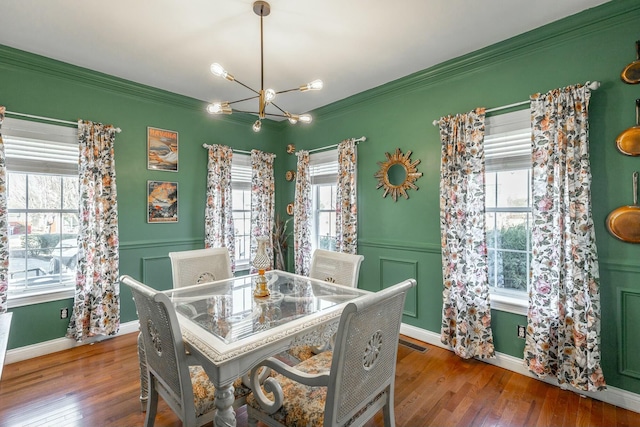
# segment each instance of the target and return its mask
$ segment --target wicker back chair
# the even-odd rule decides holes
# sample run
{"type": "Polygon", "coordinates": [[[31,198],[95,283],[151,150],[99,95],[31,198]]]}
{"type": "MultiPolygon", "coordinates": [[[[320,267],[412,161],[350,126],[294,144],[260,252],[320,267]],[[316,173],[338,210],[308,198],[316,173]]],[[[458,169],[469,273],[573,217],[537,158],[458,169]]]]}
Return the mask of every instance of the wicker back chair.
{"type": "Polygon", "coordinates": [[[229,252],[227,248],[209,248],[205,249],[200,249],[168,253],[171,261],[172,271],[173,287],[176,288],[219,280],[227,279],[233,277],[229,252]]]}
{"type": "Polygon", "coordinates": [[[360,266],[365,256],[348,254],[339,252],[316,249],[313,254],[311,262],[309,277],[346,286],[357,287],[360,266]]]}
{"type": "MultiPolygon", "coordinates": [[[[176,288],[198,284],[218,280],[227,279],[233,277],[231,266],[229,253],[227,248],[208,248],[203,249],[174,252],[168,254],[171,262],[173,287],[176,288]]],[[[144,412],[147,406],[148,390],[145,356],[145,347],[139,339],[138,348],[138,352],[140,364],[140,385],[141,383],[140,396],[141,408],[144,412]]],[[[248,394],[248,389],[243,386],[244,394],[248,394]]]]}
{"type": "MultiPolygon", "coordinates": [[[[365,256],[348,254],[339,252],[316,249],[313,254],[310,268],[309,277],[350,287],[357,287],[360,266],[365,256]]],[[[286,353],[297,361],[303,361],[314,355],[331,348],[333,342],[329,342],[324,345],[318,347],[303,345],[290,348],[286,353]]]]}
{"type": "Polygon", "coordinates": [[[406,292],[417,284],[413,278],[346,305],[341,317],[334,350],[321,353],[291,368],[276,358],[267,359],[259,365],[275,369],[278,373],[264,382],[264,389],[259,386],[259,376],[253,372],[250,379],[254,392],[247,397],[248,425],[255,426],[258,420],[270,426],[325,426],[362,425],[379,411],[383,411],[384,425],[390,427],[395,425],[394,406],[394,388],[398,341],[406,292]],[[265,390],[270,393],[272,399],[267,397],[265,390]]]}
{"type": "MultiPolygon", "coordinates": [[[[131,289],[140,322],[140,342],[145,350],[145,362],[148,378],[149,393],[145,421],[145,426],[153,426],[157,410],[158,396],[162,397],[168,405],[178,415],[184,426],[200,426],[212,421],[215,412],[214,399],[214,386],[206,379],[205,388],[195,393],[190,371],[190,356],[185,350],[175,311],[169,297],[127,276],[123,276],[121,282],[131,289]]],[[[201,370],[200,375],[207,376],[201,370]]]]}

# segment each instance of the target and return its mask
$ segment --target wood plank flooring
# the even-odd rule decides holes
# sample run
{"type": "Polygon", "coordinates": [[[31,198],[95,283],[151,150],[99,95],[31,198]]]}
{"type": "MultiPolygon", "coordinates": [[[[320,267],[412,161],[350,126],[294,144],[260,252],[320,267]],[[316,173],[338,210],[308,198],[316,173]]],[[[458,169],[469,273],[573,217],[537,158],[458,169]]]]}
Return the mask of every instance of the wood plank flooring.
{"type": "MultiPolygon", "coordinates": [[[[449,351],[428,345],[425,353],[403,345],[399,345],[395,401],[396,423],[398,427],[443,426],[640,426],[640,414],[609,405],[479,361],[460,359],[449,351]]],[[[0,387],[0,427],[35,426],[76,427],[115,427],[142,426],[144,419],[138,399],[139,380],[135,333],[5,366],[0,387]]],[[[161,399],[155,426],[160,427],[181,426],[180,422],[161,399]]],[[[237,410],[238,427],[247,426],[245,408],[237,410]]],[[[379,414],[367,427],[382,427],[382,418],[379,414]]]]}

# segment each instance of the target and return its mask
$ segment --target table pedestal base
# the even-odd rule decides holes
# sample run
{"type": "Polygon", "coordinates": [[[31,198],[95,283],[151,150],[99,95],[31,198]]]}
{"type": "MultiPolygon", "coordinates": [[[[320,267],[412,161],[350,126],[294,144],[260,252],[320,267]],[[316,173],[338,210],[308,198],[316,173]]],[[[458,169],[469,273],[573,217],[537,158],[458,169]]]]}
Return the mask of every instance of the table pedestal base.
{"type": "Polygon", "coordinates": [[[235,400],[234,392],[234,388],[232,384],[229,385],[221,387],[216,387],[214,401],[214,403],[217,409],[214,419],[214,427],[236,427],[236,415],[232,406],[235,400]]]}

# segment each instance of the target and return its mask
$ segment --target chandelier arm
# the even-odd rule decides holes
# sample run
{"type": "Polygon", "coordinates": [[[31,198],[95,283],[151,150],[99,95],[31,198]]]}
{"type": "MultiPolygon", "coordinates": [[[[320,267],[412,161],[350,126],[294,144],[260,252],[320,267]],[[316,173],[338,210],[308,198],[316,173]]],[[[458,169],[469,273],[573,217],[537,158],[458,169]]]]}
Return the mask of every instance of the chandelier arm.
{"type": "MultiPolygon", "coordinates": [[[[287,112],[281,108],[277,105],[272,102],[268,105],[271,105],[278,109],[280,111],[284,114],[285,114],[286,116],[287,112]]],[[[266,112],[265,114],[267,114],[266,112]]]]}
{"type": "Polygon", "coordinates": [[[258,95],[259,95],[259,92],[238,80],[236,79],[234,79],[234,83],[235,82],[241,85],[250,90],[258,95]]]}
{"type": "Polygon", "coordinates": [[[265,113],[266,116],[271,116],[278,117],[289,118],[289,116],[282,114],[269,113],[265,113]]]}
{"type": "Polygon", "coordinates": [[[294,91],[300,91],[300,89],[298,88],[294,88],[285,90],[279,91],[277,91],[276,94],[280,94],[294,91]]]}
{"type": "Polygon", "coordinates": [[[259,98],[259,95],[255,96],[238,100],[234,101],[228,102],[228,104],[232,104],[246,101],[251,100],[258,98],[259,98]]]}
{"type": "Polygon", "coordinates": [[[238,113],[255,114],[260,114],[256,111],[248,111],[244,110],[232,109],[232,111],[238,113]]]}

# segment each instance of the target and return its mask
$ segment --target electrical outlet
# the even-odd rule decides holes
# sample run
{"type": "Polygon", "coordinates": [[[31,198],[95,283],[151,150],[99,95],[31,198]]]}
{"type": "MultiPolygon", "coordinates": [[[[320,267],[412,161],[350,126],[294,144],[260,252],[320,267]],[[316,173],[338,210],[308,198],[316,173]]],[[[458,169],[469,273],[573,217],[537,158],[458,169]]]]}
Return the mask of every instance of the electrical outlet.
{"type": "Polygon", "coordinates": [[[66,319],[68,316],[68,308],[65,307],[60,310],[60,319],[66,319]]]}
{"type": "Polygon", "coordinates": [[[517,334],[518,338],[523,339],[525,339],[525,326],[521,325],[518,325],[517,328],[517,334]]]}

